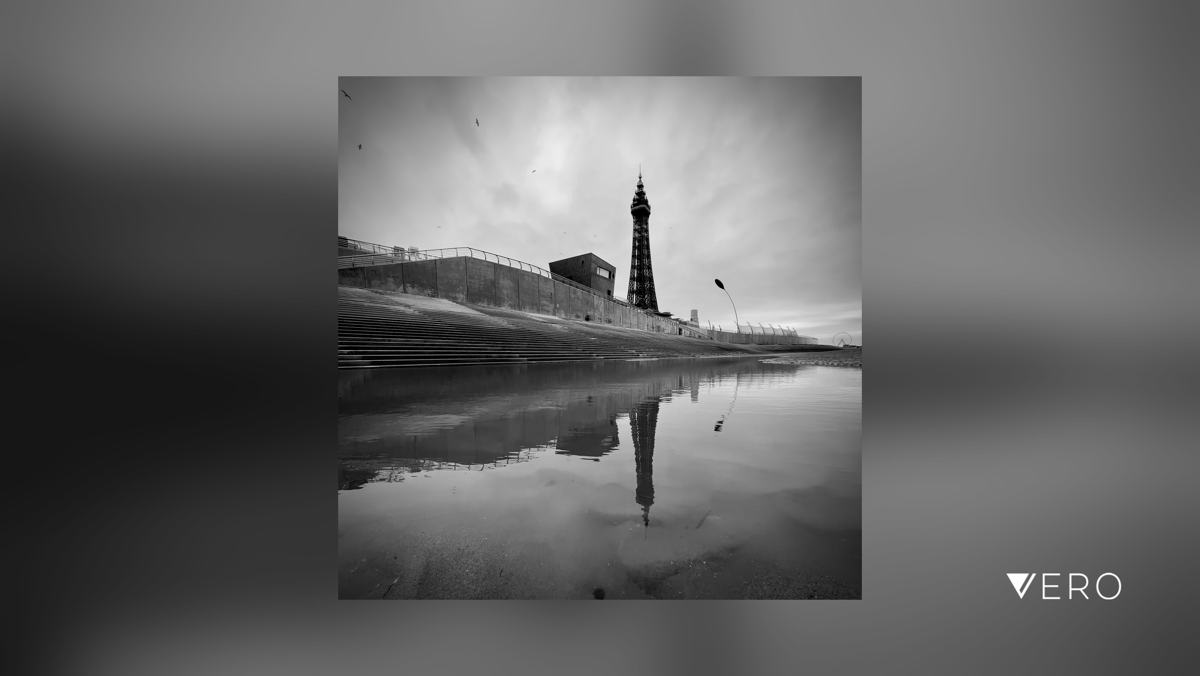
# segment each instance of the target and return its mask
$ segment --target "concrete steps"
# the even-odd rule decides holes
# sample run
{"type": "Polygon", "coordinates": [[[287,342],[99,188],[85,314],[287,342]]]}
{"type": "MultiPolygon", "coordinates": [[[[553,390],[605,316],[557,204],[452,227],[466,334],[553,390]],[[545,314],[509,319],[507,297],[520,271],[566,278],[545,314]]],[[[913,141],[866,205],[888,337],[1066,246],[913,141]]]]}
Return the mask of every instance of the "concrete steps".
{"type": "Polygon", "coordinates": [[[471,365],[516,364],[524,363],[659,358],[706,355],[743,355],[762,351],[728,344],[577,321],[478,306],[468,306],[441,299],[339,286],[338,315],[338,369],[471,365]]]}
{"type": "Polygon", "coordinates": [[[385,368],[479,364],[499,364],[640,358],[660,356],[654,352],[620,345],[595,336],[579,335],[554,324],[513,313],[502,316],[490,315],[469,307],[429,298],[389,294],[373,298],[356,289],[351,291],[340,286],[338,309],[338,368],[385,368]]]}

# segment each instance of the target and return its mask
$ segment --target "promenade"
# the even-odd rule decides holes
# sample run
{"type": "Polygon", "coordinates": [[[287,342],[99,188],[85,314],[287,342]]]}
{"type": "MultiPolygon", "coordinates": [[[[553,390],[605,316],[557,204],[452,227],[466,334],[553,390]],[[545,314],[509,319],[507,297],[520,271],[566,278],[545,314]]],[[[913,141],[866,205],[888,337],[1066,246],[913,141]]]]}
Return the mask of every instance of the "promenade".
{"type": "Polygon", "coordinates": [[[398,292],[339,285],[338,290],[338,369],[612,360],[803,353],[841,350],[826,345],[742,345],[614,326],[587,321],[458,302],[398,292]]]}

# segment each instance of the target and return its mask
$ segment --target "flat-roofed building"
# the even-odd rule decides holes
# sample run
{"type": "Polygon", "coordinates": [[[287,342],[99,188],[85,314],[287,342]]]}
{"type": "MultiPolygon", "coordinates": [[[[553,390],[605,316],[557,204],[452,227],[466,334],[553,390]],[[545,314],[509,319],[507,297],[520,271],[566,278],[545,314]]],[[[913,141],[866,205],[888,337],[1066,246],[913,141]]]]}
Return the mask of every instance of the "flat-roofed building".
{"type": "Polygon", "coordinates": [[[591,252],[548,263],[551,272],[598,291],[612,298],[616,268],[591,252]]]}

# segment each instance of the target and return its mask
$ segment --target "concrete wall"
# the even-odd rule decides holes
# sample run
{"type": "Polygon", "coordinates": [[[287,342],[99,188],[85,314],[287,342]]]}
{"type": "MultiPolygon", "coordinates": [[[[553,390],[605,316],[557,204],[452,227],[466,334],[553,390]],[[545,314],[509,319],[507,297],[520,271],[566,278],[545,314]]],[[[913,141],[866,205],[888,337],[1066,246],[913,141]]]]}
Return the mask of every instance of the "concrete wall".
{"type": "Polygon", "coordinates": [[[495,265],[496,283],[496,306],[507,309],[519,310],[519,285],[518,270],[505,265],[495,265]]]}
{"type": "Polygon", "coordinates": [[[500,264],[468,257],[446,258],[342,269],[338,271],[338,284],[367,288],[375,288],[560,317],[617,326],[673,335],[681,335],[739,344],[815,344],[817,339],[805,336],[766,335],[717,331],[693,327],[665,318],[647,314],[629,306],[546,277],[500,264]]]}
{"type": "MultiPolygon", "coordinates": [[[[437,260],[426,260],[400,264],[403,271],[404,293],[437,297],[438,293],[437,282],[437,260]]],[[[383,267],[381,266],[369,266],[373,267],[383,267]]]]}
{"type": "Polygon", "coordinates": [[[342,269],[338,271],[338,284],[366,288],[379,288],[391,291],[404,292],[403,279],[403,273],[399,264],[394,265],[374,266],[342,269]]]}
{"type": "Polygon", "coordinates": [[[456,257],[452,258],[436,259],[436,277],[438,297],[459,302],[466,302],[466,291],[467,287],[466,280],[466,257],[456,257]]]}
{"type": "Polygon", "coordinates": [[[518,309],[524,312],[535,313],[539,311],[540,299],[540,275],[524,270],[517,270],[518,282],[518,309]]]}
{"type": "Polygon", "coordinates": [[[365,281],[364,268],[338,269],[338,284],[342,285],[358,287],[366,287],[365,281]]]}
{"type": "Polygon", "coordinates": [[[554,315],[561,318],[567,318],[569,309],[569,287],[567,285],[555,280],[551,280],[553,289],[554,315]]]}
{"type": "Polygon", "coordinates": [[[539,277],[539,308],[538,313],[546,315],[555,315],[554,294],[554,280],[547,277],[539,277]]]}
{"type": "Polygon", "coordinates": [[[469,257],[465,258],[467,275],[466,276],[467,302],[470,303],[491,306],[497,305],[496,296],[496,263],[469,257]]]}
{"type": "Polygon", "coordinates": [[[583,319],[587,309],[584,305],[584,291],[577,287],[567,286],[569,298],[568,311],[567,317],[573,319],[583,319]]]}
{"type": "Polygon", "coordinates": [[[403,291],[403,277],[401,265],[388,265],[386,266],[372,266],[363,268],[365,284],[368,288],[378,288],[393,291],[403,291]]]}

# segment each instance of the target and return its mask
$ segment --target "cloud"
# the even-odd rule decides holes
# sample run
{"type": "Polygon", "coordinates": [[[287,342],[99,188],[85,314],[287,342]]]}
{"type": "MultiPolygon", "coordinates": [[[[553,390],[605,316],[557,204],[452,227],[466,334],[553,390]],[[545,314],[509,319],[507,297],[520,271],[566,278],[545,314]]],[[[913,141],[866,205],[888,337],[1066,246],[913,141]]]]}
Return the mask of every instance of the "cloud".
{"type": "Polygon", "coordinates": [[[591,251],[618,267],[617,296],[624,293],[632,243],[632,219],[629,212],[640,161],[651,206],[651,247],[660,308],[685,316],[694,307],[706,318],[732,326],[734,316],[727,297],[711,282],[718,275],[729,284],[743,321],[806,324],[826,330],[861,331],[861,81],[852,78],[343,78],[340,86],[354,85],[354,105],[339,108],[339,234],[368,241],[418,247],[472,246],[545,267],[549,261],[591,251]]]}

